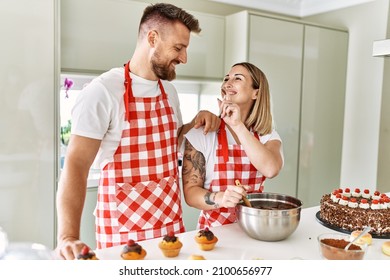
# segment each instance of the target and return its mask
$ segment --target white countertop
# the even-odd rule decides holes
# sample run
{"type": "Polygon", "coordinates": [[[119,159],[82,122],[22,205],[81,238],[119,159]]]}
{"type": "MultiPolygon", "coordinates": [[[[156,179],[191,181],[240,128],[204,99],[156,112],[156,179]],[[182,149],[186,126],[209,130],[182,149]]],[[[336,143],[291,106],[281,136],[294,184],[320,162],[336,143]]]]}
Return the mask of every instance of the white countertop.
{"type": "MultiPolygon", "coordinates": [[[[246,259],[251,260],[255,259],[274,260],[305,259],[315,260],[321,258],[318,247],[317,236],[322,233],[331,232],[337,232],[320,224],[316,219],[315,215],[319,210],[319,206],[302,209],[300,223],[296,231],[285,240],[274,242],[269,242],[261,241],[248,237],[241,229],[238,224],[232,224],[218,227],[210,228],[219,240],[213,251],[201,251],[197,246],[194,240],[197,230],[183,233],[177,235],[183,244],[182,249],[178,257],[172,258],[165,258],[158,247],[158,244],[162,238],[143,241],[138,243],[148,252],[145,260],[158,260],[162,259],[181,260],[187,260],[189,256],[193,254],[202,255],[207,259],[214,260],[242,260],[246,259]]],[[[372,244],[368,248],[365,259],[384,260],[390,260],[390,256],[384,255],[381,251],[381,247],[382,243],[390,239],[380,239],[374,238],[372,244]]],[[[123,247],[122,245],[105,249],[95,250],[98,258],[104,260],[120,260],[120,253],[123,247]]]]}

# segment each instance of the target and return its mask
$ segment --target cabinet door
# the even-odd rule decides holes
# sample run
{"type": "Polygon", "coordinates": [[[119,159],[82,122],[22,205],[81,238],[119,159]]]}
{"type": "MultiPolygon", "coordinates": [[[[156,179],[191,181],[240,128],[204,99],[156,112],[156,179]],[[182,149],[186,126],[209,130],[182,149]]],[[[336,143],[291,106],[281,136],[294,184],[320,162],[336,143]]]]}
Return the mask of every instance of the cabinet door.
{"type": "Polygon", "coordinates": [[[348,36],[347,32],[312,26],[305,26],[305,38],[304,55],[301,121],[301,131],[299,165],[298,195],[304,201],[305,207],[318,205],[322,195],[339,186],[340,180],[344,114],[348,36]]]}
{"type": "Polygon", "coordinates": [[[85,72],[100,73],[115,67],[121,66],[129,60],[135,48],[137,39],[138,27],[143,11],[147,4],[133,1],[107,0],[67,0],[61,2],[61,68],[63,72],[69,71],[76,72],[85,72]]]}
{"type": "Polygon", "coordinates": [[[297,196],[297,179],[299,135],[300,107],[301,97],[302,56],[303,36],[303,24],[274,19],[260,16],[250,15],[249,46],[249,61],[259,67],[267,76],[270,88],[275,126],[282,139],[284,152],[284,166],[280,174],[273,179],[266,180],[265,185],[265,191],[282,193],[297,196]]]}
{"type": "MultiPolygon", "coordinates": [[[[69,0],[61,2],[61,68],[63,72],[100,73],[122,65],[130,59],[136,46],[139,23],[144,9],[149,4],[135,1],[111,0],[69,0]]],[[[188,11],[199,20],[202,31],[199,35],[191,34],[190,44],[188,50],[188,63],[177,67],[177,76],[182,78],[188,77],[215,78],[222,79],[223,75],[225,21],[224,17],[213,15],[188,11]]]]}
{"type": "Polygon", "coordinates": [[[200,13],[189,11],[192,14],[198,19],[202,30],[200,34],[191,34],[190,44],[188,48],[188,59],[186,64],[177,66],[177,75],[181,77],[185,77],[215,78],[219,80],[222,80],[224,73],[223,69],[224,65],[225,19],[219,16],[200,13]]]}

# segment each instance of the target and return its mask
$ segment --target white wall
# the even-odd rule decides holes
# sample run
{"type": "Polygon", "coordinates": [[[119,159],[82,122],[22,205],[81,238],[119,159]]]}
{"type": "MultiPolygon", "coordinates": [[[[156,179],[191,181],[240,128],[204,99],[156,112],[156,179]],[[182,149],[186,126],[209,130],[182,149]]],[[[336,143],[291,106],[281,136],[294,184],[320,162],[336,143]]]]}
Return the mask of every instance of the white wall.
{"type": "Polygon", "coordinates": [[[384,58],[372,57],[372,47],[373,41],[386,38],[387,24],[389,13],[389,0],[377,0],[366,4],[305,18],[308,21],[339,26],[348,29],[350,34],[349,45],[345,115],[344,126],[344,133],[341,178],[341,186],[362,187],[374,189],[377,187],[378,151],[381,103],[382,97],[382,88],[384,76],[384,58]]]}

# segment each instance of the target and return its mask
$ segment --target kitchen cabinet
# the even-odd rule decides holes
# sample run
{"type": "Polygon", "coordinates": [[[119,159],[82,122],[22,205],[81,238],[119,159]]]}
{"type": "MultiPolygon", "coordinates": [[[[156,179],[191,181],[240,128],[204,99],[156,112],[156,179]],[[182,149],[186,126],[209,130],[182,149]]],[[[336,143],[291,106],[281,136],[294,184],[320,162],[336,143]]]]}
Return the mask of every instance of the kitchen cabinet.
{"type": "MultiPolygon", "coordinates": [[[[62,72],[94,73],[100,73],[115,67],[121,66],[130,59],[136,45],[139,24],[143,11],[148,4],[136,1],[108,0],[69,0],[61,2],[61,66],[62,72]]],[[[189,11],[199,20],[202,30],[199,35],[191,34],[190,45],[188,49],[188,64],[177,66],[177,77],[214,78],[221,79],[223,75],[225,18],[220,16],[189,11]]]]}
{"type": "Polygon", "coordinates": [[[58,116],[57,103],[60,86],[59,81],[59,35],[58,28],[59,0],[2,0],[0,4],[0,32],[2,39],[0,46],[1,59],[0,68],[0,103],[2,107],[0,111],[0,225],[7,233],[10,242],[36,242],[53,249],[55,243],[55,194],[59,164],[57,135],[59,130],[57,120],[58,116]]]}
{"type": "Polygon", "coordinates": [[[188,50],[188,60],[186,64],[177,67],[177,75],[182,77],[212,79],[222,80],[223,76],[225,75],[224,70],[224,54],[225,32],[225,17],[215,15],[189,11],[192,14],[198,19],[202,30],[199,34],[191,34],[190,44],[188,50]]]}
{"type": "Polygon", "coordinates": [[[115,67],[120,66],[127,62],[135,48],[138,31],[139,22],[143,11],[148,4],[134,1],[106,0],[67,0],[61,2],[61,66],[62,72],[96,73],[100,73],[115,67]]]}
{"type": "Polygon", "coordinates": [[[299,162],[298,177],[298,194],[309,207],[318,204],[322,195],[340,186],[341,164],[344,119],[347,55],[348,34],[346,32],[312,26],[305,26],[305,44],[304,49],[305,57],[303,65],[301,109],[299,162]]]}
{"type": "Polygon", "coordinates": [[[281,136],[283,142],[284,156],[285,161],[283,169],[277,177],[267,180],[265,184],[265,191],[282,193],[297,196],[303,201],[304,207],[317,205],[323,193],[327,193],[335,187],[339,186],[341,167],[341,154],[343,131],[348,35],[346,31],[278,17],[273,17],[243,11],[226,17],[226,49],[225,68],[229,69],[232,64],[241,61],[248,61],[253,63],[263,70],[269,81],[272,100],[272,109],[276,129],[281,136]]]}

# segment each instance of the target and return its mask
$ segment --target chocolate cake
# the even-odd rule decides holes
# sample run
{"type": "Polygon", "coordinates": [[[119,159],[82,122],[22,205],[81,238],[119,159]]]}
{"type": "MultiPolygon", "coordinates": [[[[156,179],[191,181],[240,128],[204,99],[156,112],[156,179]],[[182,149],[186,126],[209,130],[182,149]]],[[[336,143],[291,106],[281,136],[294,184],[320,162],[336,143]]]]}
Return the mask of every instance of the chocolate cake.
{"type": "Polygon", "coordinates": [[[386,194],[382,194],[376,191],[373,194],[367,189],[362,192],[358,188],[352,191],[348,188],[340,189],[342,188],[334,190],[331,194],[324,194],[320,202],[320,219],[330,225],[351,232],[355,230],[363,230],[364,227],[370,226],[372,229],[369,233],[379,236],[383,235],[390,236],[390,199],[386,194]]]}

